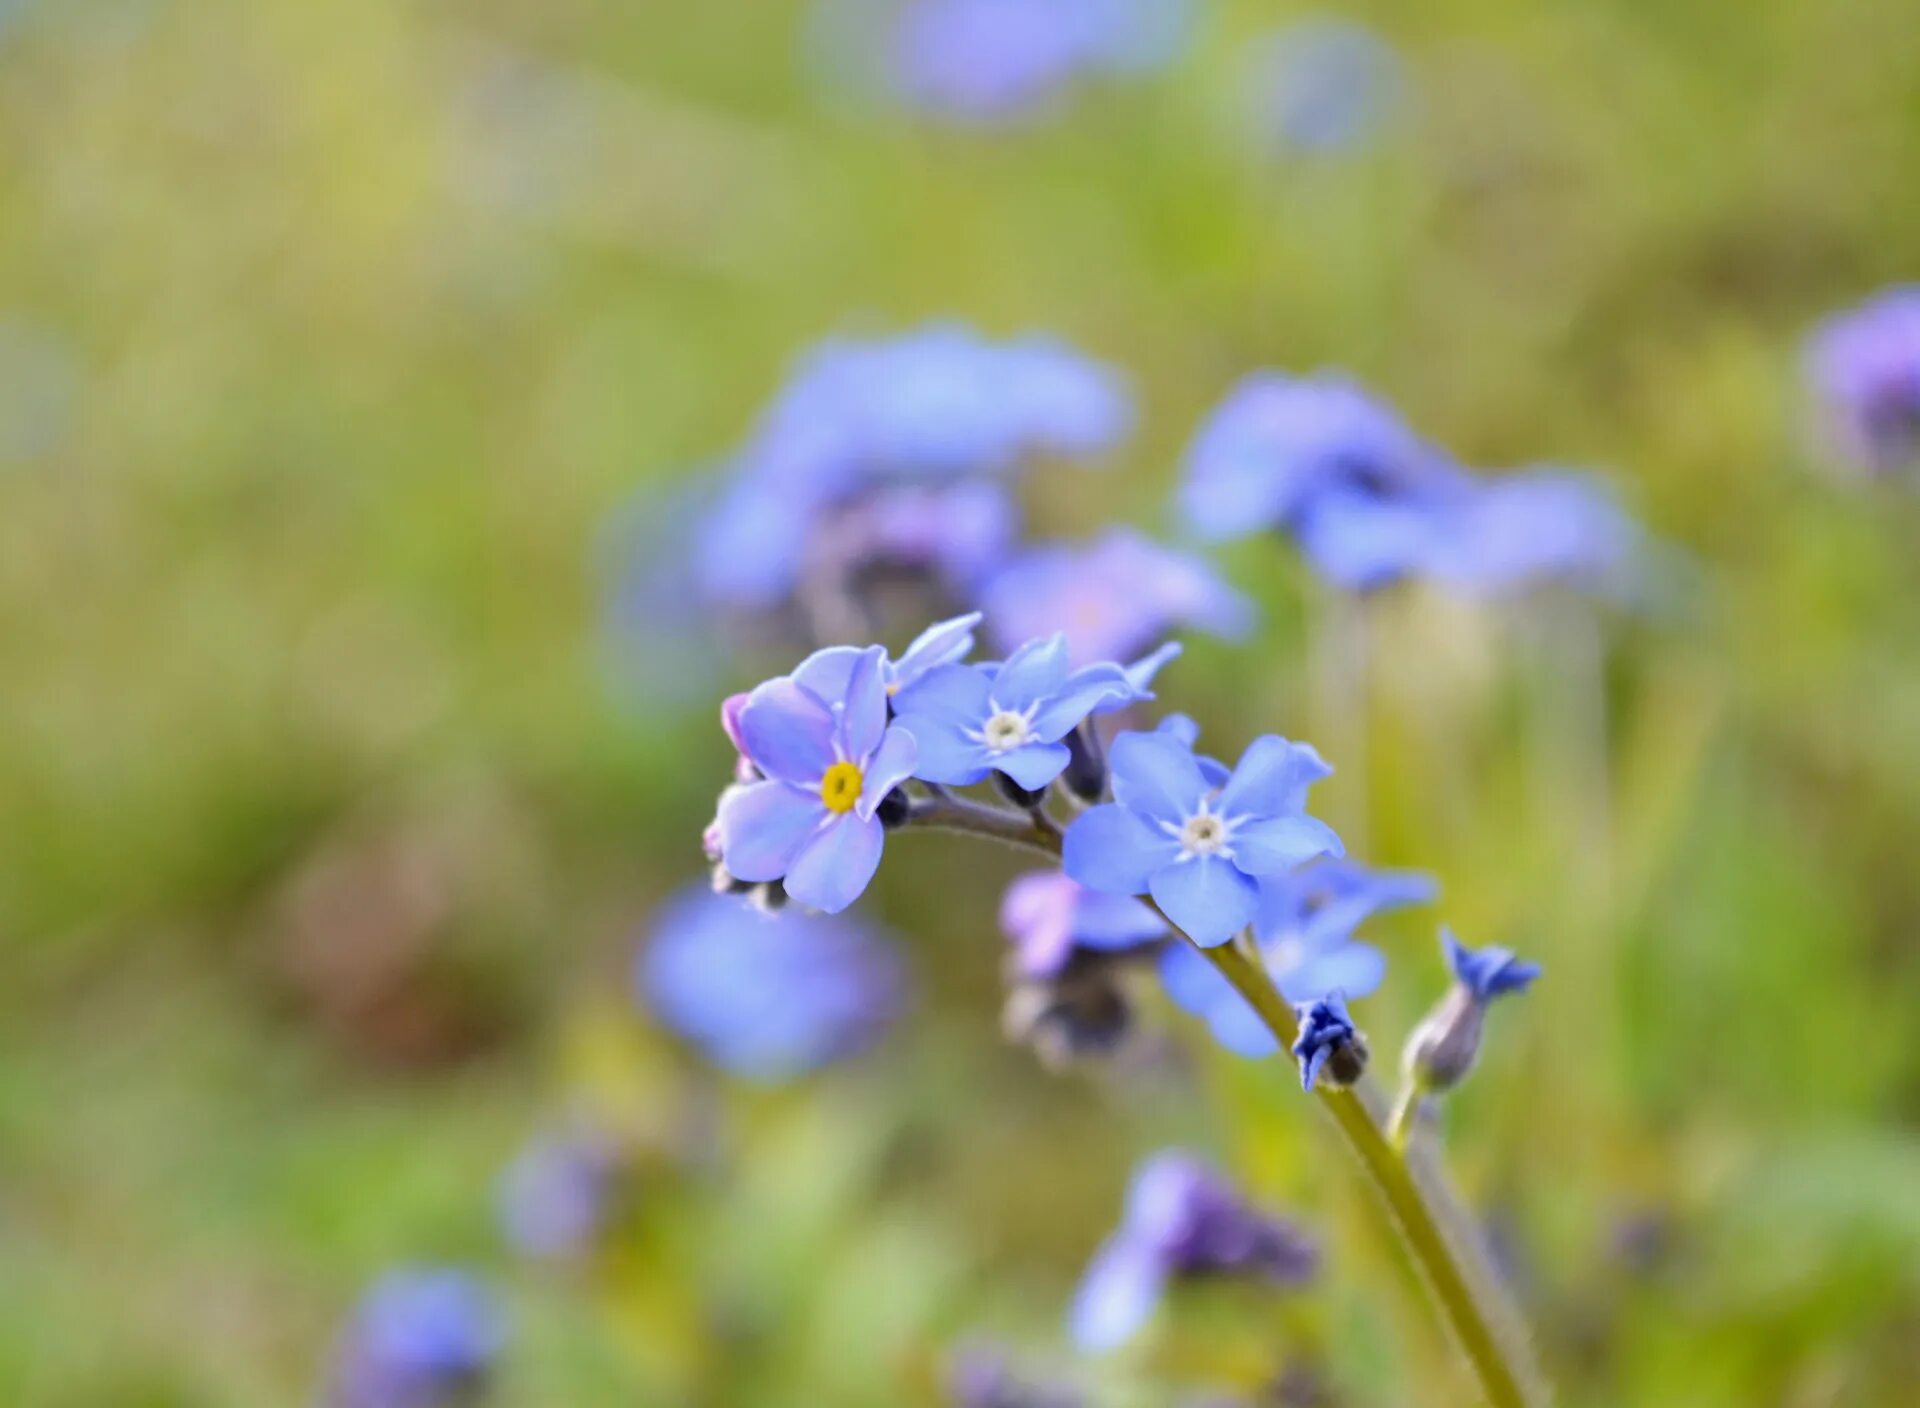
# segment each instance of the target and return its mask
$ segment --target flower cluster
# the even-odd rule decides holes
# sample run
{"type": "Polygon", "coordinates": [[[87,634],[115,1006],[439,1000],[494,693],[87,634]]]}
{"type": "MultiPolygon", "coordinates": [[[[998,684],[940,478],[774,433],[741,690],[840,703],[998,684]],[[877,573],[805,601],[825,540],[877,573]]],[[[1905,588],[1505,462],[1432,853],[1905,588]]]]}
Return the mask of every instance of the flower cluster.
{"type": "Polygon", "coordinates": [[[1885,475],[1920,467],[1920,284],[1891,288],[1862,305],[1828,319],[1809,338],[1805,355],[1808,376],[1835,449],[1853,466],[1870,474],[1885,475]]]}
{"type": "Polygon", "coordinates": [[[337,1347],[325,1401],[329,1408],[449,1408],[472,1399],[480,1390],[505,1340],[505,1325],[499,1308],[486,1288],[463,1271],[437,1268],[405,1268],[391,1271],[376,1282],[359,1303],[337,1347]]]}
{"type": "Polygon", "coordinates": [[[1180,506],[1194,530],[1215,541],[1273,529],[1291,535],[1317,571],[1340,588],[1365,592],[1419,577],[1468,595],[1506,596],[1551,583],[1602,596],[1621,592],[1639,546],[1639,532],[1600,480],[1570,471],[1538,468],[1482,480],[1412,432],[1391,409],[1345,378],[1329,374],[1298,378],[1267,371],[1245,378],[1202,425],[1189,449],[1180,506]]]}
{"type": "Polygon", "coordinates": [[[1114,1349],[1139,1331],[1170,1284],[1193,1278],[1234,1278],[1281,1287],[1297,1287],[1309,1281],[1320,1267],[1318,1247],[1293,1225],[1250,1208],[1216,1172],[1189,1154],[1172,1149],[1153,1156],[1136,1169],[1120,1227],[1101,1248],[1089,1266],[1071,1310],[1070,1327],[1075,1341],[1090,1352],[1114,1349]]]}

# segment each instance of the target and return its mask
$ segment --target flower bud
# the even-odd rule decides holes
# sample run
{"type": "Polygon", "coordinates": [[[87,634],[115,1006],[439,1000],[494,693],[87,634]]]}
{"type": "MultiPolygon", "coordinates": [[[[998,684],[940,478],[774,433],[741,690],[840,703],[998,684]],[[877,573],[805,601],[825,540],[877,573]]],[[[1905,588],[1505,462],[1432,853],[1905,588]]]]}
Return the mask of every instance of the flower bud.
{"type": "Polygon", "coordinates": [[[1310,1090],[1321,1080],[1337,1088],[1350,1086],[1363,1076],[1371,1053],[1365,1038],[1352,1021],[1340,991],[1310,1002],[1294,1004],[1301,1031],[1291,1051],[1300,1063],[1303,1090],[1310,1090]]]}
{"type": "Polygon", "coordinates": [[[1073,796],[1087,802],[1098,802],[1104,794],[1107,783],[1107,770],[1103,750],[1092,730],[1092,720],[1071,731],[1065,741],[1070,753],[1069,761],[1061,776],[1062,783],[1073,796]]]}
{"type": "Polygon", "coordinates": [[[1510,950],[1492,946],[1478,950],[1465,949],[1448,929],[1441,930],[1442,947],[1456,981],[1409,1038],[1403,1054],[1403,1069],[1410,1088],[1426,1094],[1450,1091],[1471,1071],[1480,1050],[1487,1007],[1497,995],[1522,991],[1541,974],[1540,966],[1519,960],[1510,950]]]}

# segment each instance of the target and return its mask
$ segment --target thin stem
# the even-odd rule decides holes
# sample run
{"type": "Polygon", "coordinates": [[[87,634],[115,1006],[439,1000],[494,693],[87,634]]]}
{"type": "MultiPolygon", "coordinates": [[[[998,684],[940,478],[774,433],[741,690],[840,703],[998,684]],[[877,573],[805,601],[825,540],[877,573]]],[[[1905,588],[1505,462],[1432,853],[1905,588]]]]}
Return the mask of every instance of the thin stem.
{"type": "MultiPolygon", "coordinates": [[[[1549,1396],[1533,1356],[1525,1324],[1489,1263],[1476,1225],[1432,1159],[1415,1148],[1403,1157],[1383,1134],[1384,1101],[1369,1083],[1347,1088],[1318,1087],[1318,1095],[1369,1180],[1476,1375],[1488,1402],[1498,1408],[1537,1408],[1549,1396]]],[[[910,824],[983,836],[1056,859],[1063,842],[1058,830],[1038,830],[1029,815],[946,794],[915,800],[910,824]]],[[[1290,1049],[1299,1035],[1295,1015],[1254,954],[1236,942],[1201,951],[1245,999],[1284,1048],[1290,1049]]]]}

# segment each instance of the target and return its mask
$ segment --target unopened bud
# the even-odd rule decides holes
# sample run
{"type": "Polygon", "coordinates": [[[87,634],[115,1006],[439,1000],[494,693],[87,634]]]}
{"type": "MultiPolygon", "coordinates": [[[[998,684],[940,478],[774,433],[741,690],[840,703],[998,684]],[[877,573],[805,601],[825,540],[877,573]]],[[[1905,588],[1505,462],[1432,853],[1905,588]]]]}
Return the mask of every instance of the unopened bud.
{"type": "Polygon", "coordinates": [[[1320,1080],[1334,1087],[1350,1086],[1359,1080],[1366,1070],[1370,1054],[1367,1041],[1351,1020],[1341,992],[1334,992],[1314,1001],[1294,1005],[1300,1031],[1291,1051],[1300,1063],[1303,1089],[1311,1091],[1320,1080]]]}
{"type": "Polygon", "coordinates": [[[1403,1070],[1410,1087],[1422,1093],[1440,1093],[1454,1088],[1471,1071],[1479,1055],[1488,1004],[1502,994],[1523,991],[1542,972],[1538,965],[1520,960],[1510,950],[1494,946],[1472,951],[1460,944],[1450,930],[1441,930],[1442,948],[1456,981],[1409,1038],[1403,1054],[1403,1070]]]}

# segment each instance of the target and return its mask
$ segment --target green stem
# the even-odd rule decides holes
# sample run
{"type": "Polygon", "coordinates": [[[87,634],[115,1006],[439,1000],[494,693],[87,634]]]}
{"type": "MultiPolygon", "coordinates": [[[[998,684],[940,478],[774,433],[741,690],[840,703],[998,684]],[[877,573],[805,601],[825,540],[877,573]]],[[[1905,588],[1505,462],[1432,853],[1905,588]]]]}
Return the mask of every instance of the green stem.
{"type": "MultiPolygon", "coordinates": [[[[1547,1390],[1533,1357],[1525,1324],[1488,1261],[1477,1226],[1428,1155],[1396,1150],[1383,1132],[1384,1101],[1369,1084],[1348,1088],[1320,1087],[1317,1093],[1365,1174],[1475,1373],[1488,1402],[1498,1408],[1536,1408],[1547,1401],[1547,1390]]],[[[1059,831],[1040,828],[1030,816],[944,794],[915,801],[911,824],[993,838],[1057,860],[1063,843],[1059,831]]],[[[1200,950],[1247,1001],[1285,1050],[1291,1048],[1299,1033],[1293,1009],[1274,986],[1263,965],[1234,943],[1200,950]]]]}

